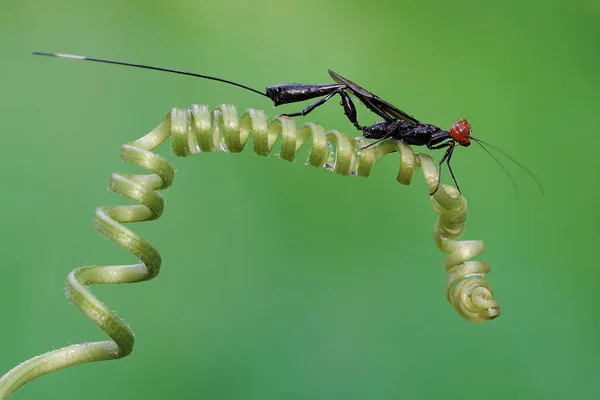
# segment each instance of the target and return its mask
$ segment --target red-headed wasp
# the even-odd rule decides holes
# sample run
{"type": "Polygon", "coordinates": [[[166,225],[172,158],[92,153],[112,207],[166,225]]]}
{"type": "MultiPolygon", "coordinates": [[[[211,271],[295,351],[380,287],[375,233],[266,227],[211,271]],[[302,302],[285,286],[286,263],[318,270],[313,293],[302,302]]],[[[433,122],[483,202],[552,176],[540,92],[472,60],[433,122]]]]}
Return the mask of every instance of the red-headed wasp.
{"type": "Polygon", "coordinates": [[[447,148],[438,165],[439,177],[438,186],[432,194],[436,192],[441,180],[441,166],[445,162],[459,193],[460,189],[450,164],[456,144],[466,147],[470,145],[472,140],[482,147],[501,167],[514,185],[514,180],[510,174],[484,145],[488,146],[500,152],[525,171],[536,183],[543,195],[543,188],[532,172],[524,165],[501,150],[472,136],[471,126],[465,119],[461,119],[452,126],[448,132],[434,125],[422,122],[353,82],[330,70],[329,75],[337,83],[329,84],[281,84],[267,87],[264,92],[252,88],[229,80],[206,75],[153,66],[67,54],[36,52],[32,54],[99,62],[174,73],[217,81],[243,88],[272,100],[275,106],[319,98],[299,112],[281,115],[291,117],[304,116],[337,95],[341,96],[341,103],[345,115],[356,128],[361,131],[364,138],[377,139],[366,147],[387,139],[401,140],[409,145],[424,146],[431,150],[447,148]],[[368,109],[384,120],[365,126],[359,124],[355,105],[350,95],[354,96],[368,109]]]}

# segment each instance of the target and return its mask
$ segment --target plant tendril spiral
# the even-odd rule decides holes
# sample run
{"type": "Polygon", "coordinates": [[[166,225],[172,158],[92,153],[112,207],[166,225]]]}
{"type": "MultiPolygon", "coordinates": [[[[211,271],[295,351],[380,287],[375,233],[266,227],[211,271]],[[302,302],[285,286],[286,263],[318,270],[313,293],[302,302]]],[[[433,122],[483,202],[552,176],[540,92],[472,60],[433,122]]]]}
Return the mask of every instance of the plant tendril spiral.
{"type": "MultiPolygon", "coordinates": [[[[257,155],[268,156],[280,137],[280,158],[293,162],[302,145],[310,141],[310,151],[306,163],[313,166],[325,168],[346,176],[368,176],[376,163],[388,153],[399,152],[400,164],[397,181],[408,186],[416,168],[421,166],[429,192],[433,192],[438,183],[437,167],[429,156],[413,152],[409,145],[391,139],[363,149],[368,143],[362,136],[352,139],[335,130],[327,131],[317,124],[307,123],[298,128],[292,118],[280,117],[268,122],[263,110],[248,109],[239,119],[235,106],[222,105],[212,112],[207,106],[193,105],[185,110],[173,109],[157,127],[141,138],[122,146],[120,156],[122,160],[148,170],[150,174],[133,174],[113,173],[110,178],[109,189],[134,201],[135,205],[101,207],[96,210],[94,225],[99,232],[136,256],[140,262],[132,265],[88,266],[75,269],[68,275],[65,292],[67,297],[86,315],[105,331],[111,340],[73,345],[37,356],[15,367],[0,379],[0,399],[4,399],[27,382],[47,373],[81,363],[123,358],[133,350],[134,335],[130,328],[113,313],[88,290],[87,285],[142,282],[153,278],[158,274],[161,263],[160,254],[148,242],[122,224],[159,219],[164,207],[164,200],[157,192],[170,186],[174,176],[174,167],[164,158],[152,152],[171,136],[173,152],[179,156],[189,156],[196,153],[218,151],[241,152],[252,134],[253,150],[257,155]]],[[[442,185],[431,198],[433,207],[439,216],[434,229],[434,241],[439,249],[448,254],[444,264],[449,275],[446,289],[448,300],[461,316],[472,322],[486,321],[499,316],[499,307],[484,276],[489,270],[488,262],[467,260],[484,252],[483,241],[457,241],[464,231],[468,204],[453,186],[442,185]]]]}

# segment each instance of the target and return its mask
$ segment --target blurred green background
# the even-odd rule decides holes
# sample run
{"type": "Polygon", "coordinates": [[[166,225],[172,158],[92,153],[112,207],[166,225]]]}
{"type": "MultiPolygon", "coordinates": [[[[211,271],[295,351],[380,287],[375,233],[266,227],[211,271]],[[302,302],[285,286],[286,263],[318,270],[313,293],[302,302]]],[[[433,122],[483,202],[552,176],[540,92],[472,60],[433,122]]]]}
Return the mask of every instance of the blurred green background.
{"type": "MultiPolygon", "coordinates": [[[[3,0],[0,4],[2,149],[3,193],[0,207],[2,268],[0,286],[3,320],[0,353],[0,373],[34,355],[73,343],[106,339],[105,335],[64,298],[62,290],[67,272],[81,265],[133,263],[133,257],[96,233],[90,224],[96,206],[127,202],[105,189],[111,172],[132,170],[118,160],[119,146],[148,132],[175,106],[228,103],[267,110],[270,116],[298,110],[296,106],[273,109],[267,99],[218,83],[143,70],[30,56],[31,51],[62,52],[151,64],[220,76],[260,88],[282,82],[327,83],[329,67],[419,118],[446,128],[460,118],[467,118],[479,138],[495,144],[536,171],[547,192],[542,199],[532,181],[509,161],[502,161],[517,179],[519,198],[495,162],[477,147],[457,150],[453,166],[470,207],[466,239],[484,239],[492,272],[488,277],[503,311],[496,321],[475,325],[462,320],[445,300],[443,258],[430,237],[435,219],[420,172],[408,188],[395,183],[397,156],[386,158],[368,179],[352,179],[272,158],[214,153],[183,159],[168,155],[178,169],[174,186],[163,194],[169,202],[161,220],[133,227],[162,252],[163,264],[159,278],[141,285],[95,287],[91,289],[137,332],[134,354],[122,360],[77,366],[36,380],[16,393],[13,398],[160,399],[396,399],[401,398],[600,399],[597,248],[600,231],[598,172],[600,2],[594,1],[345,1],[161,2],[109,0],[104,2],[3,0]]],[[[304,119],[357,136],[335,100],[304,119]]],[[[363,109],[361,121],[375,121],[363,109]]]]}

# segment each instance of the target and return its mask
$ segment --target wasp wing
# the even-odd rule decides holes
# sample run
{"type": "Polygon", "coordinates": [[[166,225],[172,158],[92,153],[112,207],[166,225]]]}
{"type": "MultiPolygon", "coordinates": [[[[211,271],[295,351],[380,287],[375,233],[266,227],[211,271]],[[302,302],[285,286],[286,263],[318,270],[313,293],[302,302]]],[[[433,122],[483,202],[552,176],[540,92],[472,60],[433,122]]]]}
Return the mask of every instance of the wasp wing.
{"type": "Polygon", "coordinates": [[[420,123],[416,118],[408,114],[382,99],[351,81],[330,70],[328,70],[331,77],[338,83],[346,85],[367,108],[379,115],[386,120],[392,120],[399,119],[416,124],[420,123]]]}

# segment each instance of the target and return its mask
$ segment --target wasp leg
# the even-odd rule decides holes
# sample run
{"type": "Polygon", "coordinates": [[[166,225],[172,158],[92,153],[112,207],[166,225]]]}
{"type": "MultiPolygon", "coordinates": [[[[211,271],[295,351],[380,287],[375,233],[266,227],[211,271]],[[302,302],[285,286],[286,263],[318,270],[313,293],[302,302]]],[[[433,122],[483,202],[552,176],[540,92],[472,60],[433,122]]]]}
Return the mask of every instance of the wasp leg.
{"type": "Polygon", "coordinates": [[[450,162],[455,146],[455,140],[451,140],[435,146],[427,145],[428,148],[432,150],[448,147],[443,157],[439,162],[438,167],[438,183],[434,191],[429,195],[434,195],[440,187],[441,181],[441,168],[443,163],[446,162],[450,173],[453,180],[459,193],[462,194],[450,164],[450,162]]]}

